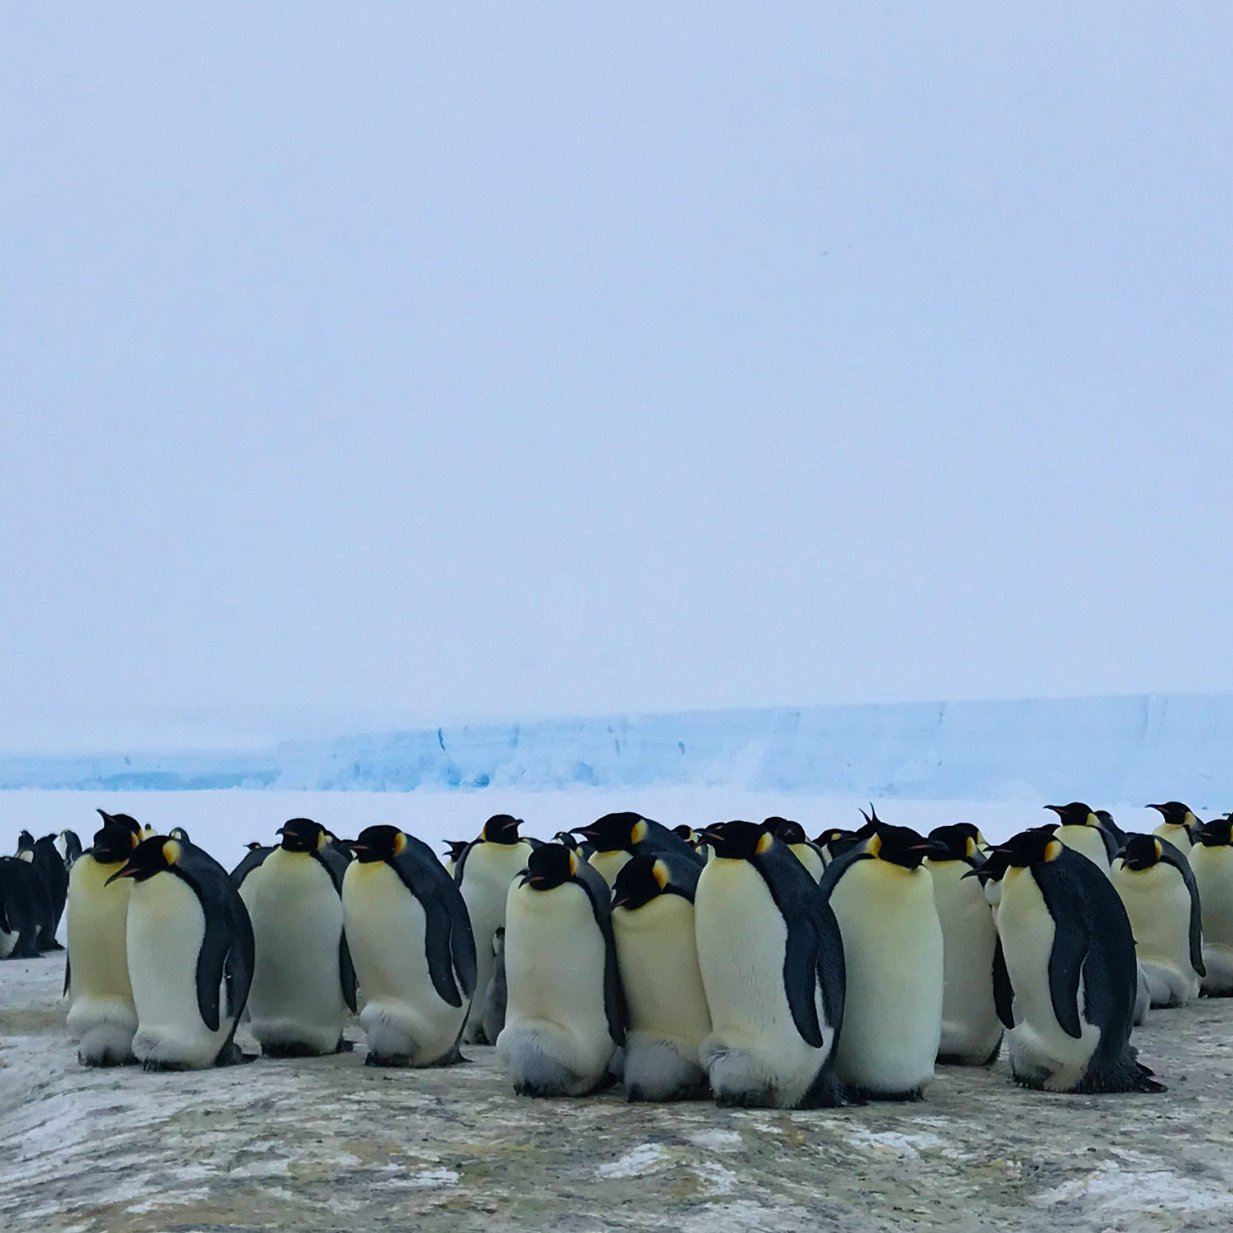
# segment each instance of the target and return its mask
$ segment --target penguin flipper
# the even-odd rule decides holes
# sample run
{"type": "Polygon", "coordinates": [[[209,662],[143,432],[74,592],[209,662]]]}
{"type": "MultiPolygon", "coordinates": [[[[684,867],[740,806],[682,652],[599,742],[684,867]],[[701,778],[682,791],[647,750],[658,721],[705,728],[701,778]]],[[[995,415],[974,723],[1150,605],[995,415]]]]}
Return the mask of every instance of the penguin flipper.
{"type": "MultiPolygon", "coordinates": [[[[1060,888],[1047,873],[1037,880],[1048,911],[1054,923],[1054,935],[1048,965],[1048,976],[1052,1006],[1058,1022],[1065,1033],[1075,1039],[1082,1038],[1082,1026],[1078,998],[1083,965],[1088,953],[1089,941],[1086,924],[1069,912],[1060,888]]],[[[1045,864],[1041,869],[1047,871],[1051,868],[1045,864]]]]}
{"type": "Polygon", "coordinates": [[[345,932],[340,935],[339,955],[340,965],[340,983],[345,1004],[352,1013],[357,1012],[357,979],[345,932]]]}
{"type": "MultiPolygon", "coordinates": [[[[456,880],[453,884],[433,852],[419,841],[408,838],[408,846],[401,855],[393,857],[387,862],[420,905],[425,915],[425,953],[431,981],[438,996],[449,1005],[456,1008],[463,1005],[464,989],[460,989],[455,974],[453,949],[454,917],[460,906],[464,914],[466,910],[456,880]]],[[[472,963],[474,963],[474,946],[472,940],[472,963]]]]}
{"type": "Polygon", "coordinates": [[[62,996],[68,996],[71,984],[71,954],[66,950],[65,971],[65,975],[62,996]]]}
{"type": "Polygon", "coordinates": [[[999,1020],[1008,1031],[1014,1027],[1013,1014],[1013,1000],[1014,996],[1000,936],[995,947],[992,972],[995,1009],[999,1020]]]}
{"type": "Polygon", "coordinates": [[[450,953],[454,974],[465,996],[472,997],[475,991],[478,977],[476,949],[473,930],[465,902],[457,885],[451,882],[444,886],[443,894],[451,906],[450,953]]]}

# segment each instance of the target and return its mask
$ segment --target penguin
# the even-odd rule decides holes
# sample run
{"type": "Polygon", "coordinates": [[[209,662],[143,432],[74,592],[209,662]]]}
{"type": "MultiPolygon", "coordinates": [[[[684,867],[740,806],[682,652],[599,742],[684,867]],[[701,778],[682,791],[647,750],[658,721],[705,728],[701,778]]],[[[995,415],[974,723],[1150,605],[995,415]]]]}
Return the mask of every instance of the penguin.
{"type": "Polygon", "coordinates": [[[842,1105],[848,1100],[835,1074],[835,1052],[842,1035],[845,1011],[845,964],[838,923],[810,874],[786,846],[761,826],[748,821],[736,820],[709,826],[701,834],[714,853],[699,875],[694,901],[698,962],[713,1029],[698,1048],[715,1099],[719,1105],[795,1109],[842,1105]]]}
{"type": "Polygon", "coordinates": [[[253,926],[256,956],[248,1003],[251,1031],[266,1057],[307,1057],[340,1052],[344,1049],[343,1030],[348,1014],[356,1011],[356,977],[343,928],[341,885],[348,863],[329,847],[324,826],[307,818],[292,818],[277,830],[281,844],[266,853],[261,863],[254,863],[237,887],[253,926]]]}
{"type": "Polygon", "coordinates": [[[1163,804],[1153,804],[1145,807],[1160,812],[1162,820],[1153,833],[1169,841],[1185,855],[1189,856],[1194,844],[1193,832],[1203,825],[1190,808],[1184,803],[1177,801],[1170,801],[1163,804]]]}
{"type": "Polygon", "coordinates": [[[342,884],[344,927],[359,984],[366,1001],[359,1020],[367,1040],[366,1065],[424,1067],[449,1065],[463,1061],[458,1047],[477,986],[476,946],[462,893],[428,845],[391,825],[366,827],[351,844],[357,858],[348,865],[342,884]]]}
{"type": "Polygon", "coordinates": [[[981,883],[966,876],[987,862],[979,847],[979,830],[969,823],[958,823],[936,827],[928,835],[928,847],[923,864],[931,876],[934,899],[943,939],[943,983],[942,1026],[938,1062],[965,1065],[990,1065],[999,1054],[1003,1032],[994,1001],[993,967],[998,931],[981,883]]]}
{"type": "Polygon", "coordinates": [[[246,855],[230,872],[230,877],[234,885],[238,888],[242,885],[248,874],[263,863],[267,856],[274,850],[273,846],[262,844],[256,841],[251,841],[246,844],[246,855]]]}
{"type": "Polygon", "coordinates": [[[495,1043],[517,1094],[530,1097],[583,1096],[613,1083],[610,1067],[618,1048],[624,1044],[626,1016],[611,925],[609,889],[603,878],[575,852],[562,844],[545,844],[533,850],[526,869],[509,889],[504,944],[507,993],[506,1023],[495,1043]]]}
{"type": "Polygon", "coordinates": [[[1043,807],[1058,814],[1059,823],[1054,833],[1055,837],[1067,846],[1087,857],[1108,876],[1112,876],[1109,868],[1119,845],[1113,835],[1102,826],[1096,813],[1085,803],[1075,801],[1064,806],[1048,805],[1043,807]]]}
{"type": "Polygon", "coordinates": [[[926,850],[923,838],[910,828],[885,824],[870,812],[871,838],[828,865],[820,886],[822,897],[835,913],[841,934],[847,977],[845,1020],[837,1050],[836,1069],[840,1081],[867,1098],[881,1100],[918,1100],[932,1078],[941,1040],[944,972],[943,939],[930,873],[922,865],[926,850]]]}
{"type": "Polygon", "coordinates": [[[766,829],[787,846],[813,877],[816,882],[820,880],[826,863],[819,846],[810,841],[800,823],[778,816],[770,816],[764,820],[763,825],[766,829]]]}
{"type": "Polygon", "coordinates": [[[495,1042],[504,1026],[507,1002],[507,989],[505,968],[504,947],[505,928],[501,925],[494,934],[493,943],[493,968],[486,995],[482,1021],[482,1025],[485,1038],[495,1042]]]}
{"type": "Polygon", "coordinates": [[[70,870],[67,903],[68,951],[66,961],[65,992],[70,998],[67,1026],[70,1038],[78,1042],[78,1059],[85,1066],[111,1066],[133,1062],[132,1043],[138,1020],[128,968],[126,931],[132,881],[125,879],[115,882],[111,876],[126,864],[140,840],[136,832],[123,824],[106,824],[94,834],[92,847],[80,855],[70,870]]]}
{"type": "Polygon", "coordinates": [[[694,902],[700,869],[695,863],[667,857],[634,856],[618,873],[612,892],[612,925],[621,983],[629,1013],[623,1064],[623,1081],[628,1101],[670,1101],[705,1095],[708,1083],[697,1050],[711,1031],[711,1020],[698,962],[694,902]]]}
{"type": "Polygon", "coordinates": [[[469,846],[472,841],[466,840],[448,840],[444,842],[448,854],[443,863],[448,875],[453,879],[458,860],[462,854],[469,846]]]}
{"type": "Polygon", "coordinates": [[[1194,832],[1196,842],[1189,855],[1201,906],[1202,952],[1205,974],[1202,980],[1202,993],[1210,997],[1233,997],[1233,821],[1228,817],[1207,821],[1194,832]]]}
{"type": "Polygon", "coordinates": [[[234,1041],[235,1029],[246,1004],[254,966],[253,932],[246,908],[223,866],[196,845],[157,835],[143,840],[132,852],[126,864],[107,879],[106,886],[122,878],[133,878],[126,928],[127,961],[138,1023],[131,1050],[146,1071],[201,1069],[244,1060],[234,1041]]]}
{"type": "Polygon", "coordinates": [[[856,832],[840,828],[831,828],[818,834],[813,841],[820,853],[824,866],[856,845],[858,841],[856,832]]]}
{"type": "Polygon", "coordinates": [[[693,827],[688,824],[680,824],[671,828],[673,834],[685,841],[688,845],[696,851],[699,843],[699,833],[693,827]]]}
{"type": "Polygon", "coordinates": [[[581,842],[568,831],[557,831],[553,837],[553,842],[562,844],[589,861],[595,850],[591,843],[581,842]]]}
{"type": "Polygon", "coordinates": [[[45,885],[34,869],[32,861],[15,856],[0,857],[0,958],[19,959],[37,958],[40,954],[39,940],[44,921],[50,911],[50,899],[45,885]]]}
{"type": "Polygon", "coordinates": [[[63,949],[56,936],[67,898],[68,872],[55,845],[56,837],[50,834],[35,840],[28,831],[23,830],[19,839],[18,858],[31,864],[46,891],[46,898],[39,897],[42,909],[37,946],[41,952],[63,949]]]}
{"type": "Polygon", "coordinates": [[[997,921],[1001,946],[1000,970],[995,973],[995,988],[1003,989],[998,1006],[1006,1028],[1012,1076],[1019,1085],[1057,1092],[1080,1093],[1165,1090],[1129,1044],[1136,993],[1136,958],[1130,921],[1110,877],[1096,864],[1048,833],[1037,830],[1022,833],[994,849],[1008,860],[997,921]]]}
{"type": "Polygon", "coordinates": [[[65,865],[66,869],[71,871],[72,866],[82,854],[83,850],[80,838],[74,830],[66,829],[59,833],[56,839],[56,847],[65,865]]]}
{"type": "Polygon", "coordinates": [[[619,812],[605,815],[587,826],[571,828],[575,834],[580,834],[595,848],[589,862],[611,888],[620,869],[633,854],[674,856],[702,864],[702,859],[686,841],[661,824],[634,812],[619,812]]]}
{"type": "Polygon", "coordinates": [[[533,845],[518,834],[522,821],[507,814],[496,814],[486,821],[477,839],[466,846],[457,859],[454,874],[471,921],[477,956],[477,972],[475,990],[464,1039],[470,1043],[492,1044],[482,1032],[482,1021],[487,991],[493,968],[493,939],[496,929],[505,923],[506,902],[511,884],[526,867],[533,845]]]}
{"type": "Polygon", "coordinates": [[[1128,837],[1127,833],[1117,824],[1109,810],[1095,810],[1095,815],[1103,829],[1107,831],[1113,838],[1116,848],[1120,849],[1125,843],[1128,837]]]}
{"type": "Polygon", "coordinates": [[[1188,1004],[1198,996],[1203,975],[1200,899],[1189,861],[1172,843],[1155,835],[1130,834],[1113,864],[1113,882],[1127,912],[1135,941],[1137,962],[1145,975],[1152,1007],[1173,1007],[1188,1004]]]}

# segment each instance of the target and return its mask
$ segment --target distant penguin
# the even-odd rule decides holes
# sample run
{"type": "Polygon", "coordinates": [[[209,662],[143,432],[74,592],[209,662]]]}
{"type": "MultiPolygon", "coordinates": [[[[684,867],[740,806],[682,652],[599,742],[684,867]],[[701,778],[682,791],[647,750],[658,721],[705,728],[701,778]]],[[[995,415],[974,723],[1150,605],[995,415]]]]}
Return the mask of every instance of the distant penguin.
{"type": "Polygon", "coordinates": [[[493,940],[493,968],[486,995],[482,1021],[484,1037],[494,1043],[504,1026],[507,1002],[507,989],[504,952],[504,940],[505,930],[503,926],[496,930],[493,940]]]}
{"type": "Polygon", "coordinates": [[[50,898],[43,880],[34,869],[32,861],[15,856],[0,857],[0,958],[22,959],[35,958],[41,954],[39,939],[50,909],[50,898]]]}
{"type": "Polygon", "coordinates": [[[909,828],[884,824],[871,813],[872,835],[865,843],[829,864],[820,885],[822,896],[835,913],[842,938],[847,976],[845,1019],[837,1051],[836,1067],[840,1082],[874,1100],[918,1100],[933,1076],[941,1038],[944,970],[943,940],[930,873],[921,866],[926,851],[922,837],[909,828]]]}
{"type": "Polygon", "coordinates": [[[840,828],[831,828],[821,832],[815,837],[814,842],[820,853],[824,866],[856,845],[858,841],[856,832],[840,828]]]}
{"type": "Polygon", "coordinates": [[[1116,848],[1120,849],[1127,840],[1127,833],[1117,824],[1109,810],[1102,809],[1094,811],[1099,824],[1112,836],[1116,848]]]}
{"type": "Polygon", "coordinates": [[[343,1048],[343,1028],[349,1012],[356,1010],[356,978],[343,929],[341,886],[348,862],[329,847],[323,826],[307,818],[293,818],[278,829],[282,842],[249,869],[238,887],[252,923],[257,954],[248,1003],[251,1031],[266,1057],[300,1057],[336,1053],[343,1048]]]}
{"type": "Polygon", "coordinates": [[[930,848],[923,863],[932,877],[933,894],[943,938],[943,984],[942,1027],[938,1061],[966,1065],[990,1064],[997,1058],[1003,1033],[994,1000],[993,963],[998,940],[993,914],[980,883],[965,876],[987,861],[979,848],[979,831],[971,824],[959,823],[935,828],[928,836],[930,848]]]}
{"type": "Polygon", "coordinates": [[[28,831],[23,831],[19,843],[18,856],[32,865],[46,892],[46,899],[41,901],[42,911],[37,945],[40,951],[63,949],[56,936],[66,903],[68,886],[68,872],[55,843],[56,837],[50,834],[35,840],[28,831]]]}
{"type": "Polygon", "coordinates": [[[78,1060],[89,1067],[119,1065],[133,1060],[132,1043],[138,1021],[128,969],[126,929],[132,883],[127,879],[113,881],[112,876],[125,866],[139,841],[137,832],[121,824],[108,824],[95,833],[92,847],[80,855],[71,868],[67,905],[68,952],[66,962],[65,990],[71,1001],[66,1023],[70,1038],[78,1042],[78,1060]]]}
{"type": "Polygon", "coordinates": [[[794,1109],[845,1104],[846,1099],[835,1073],[835,1052],[844,1021],[845,974],[843,950],[836,918],[803,864],[763,827],[748,821],[736,820],[707,827],[702,834],[714,854],[699,876],[694,905],[698,961],[713,1028],[698,1050],[714,1095],[720,1105],[794,1109]]]}
{"type": "Polygon", "coordinates": [[[273,845],[264,845],[256,841],[251,841],[246,844],[246,856],[231,870],[229,875],[234,885],[240,887],[250,871],[259,866],[274,849],[273,845]]]}
{"type": "Polygon", "coordinates": [[[1072,802],[1064,806],[1046,805],[1046,809],[1056,813],[1060,819],[1053,835],[1062,843],[1085,856],[1100,868],[1107,876],[1111,876],[1110,867],[1118,846],[1115,837],[1101,825],[1100,820],[1094,811],[1083,802],[1072,802]]]}
{"type": "Polygon", "coordinates": [[[1019,1085],[1059,1092],[1162,1091],[1129,1043],[1136,992],[1137,970],[1131,924],[1111,880],[1098,866],[1044,831],[1026,831],[994,849],[1008,859],[998,918],[1002,963],[994,981],[1005,989],[999,1008],[1013,1006],[1013,1023],[1005,1017],[1012,1075],[1019,1085]]]}
{"type": "Polygon", "coordinates": [[[225,869],[199,847],[163,836],[142,840],[125,865],[108,879],[133,878],[126,930],[128,969],[139,1023],[131,1050],[145,1070],[183,1070],[230,1064],[243,1058],[234,1042],[235,1029],[246,1004],[254,965],[253,935],[247,911],[225,869]]]}
{"type": "Polygon", "coordinates": [[[476,948],[463,897],[429,846],[393,826],[366,827],[352,844],[357,857],[347,868],[342,887],[345,932],[365,1004],[359,1019],[367,1039],[369,1065],[426,1067],[448,1065],[462,1060],[458,1047],[476,986],[476,948]]]}
{"type": "Polygon", "coordinates": [[[702,864],[702,859],[686,841],[661,824],[634,812],[606,814],[587,826],[572,828],[573,832],[582,835],[595,849],[588,861],[611,888],[620,869],[634,854],[654,856],[674,856],[702,864]]]}
{"type": "Polygon", "coordinates": [[[1202,992],[1210,997],[1233,997],[1233,832],[1233,822],[1227,817],[1209,821],[1195,831],[1196,843],[1189,856],[1201,905],[1203,943],[1202,955],[1206,971],[1202,984],[1202,992]]]}
{"type": "Polygon", "coordinates": [[[629,1101],[667,1101],[694,1097],[706,1093],[706,1075],[699,1059],[699,1045],[711,1033],[711,1021],[697,956],[694,897],[701,869],[694,862],[665,857],[634,856],[619,872],[613,889],[612,924],[621,981],[629,1014],[623,1065],[623,1081],[629,1101]]]}
{"type": "Polygon", "coordinates": [[[1145,807],[1159,812],[1163,820],[1153,833],[1167,840],[1188,857],[1194,845],[1194,834],[1203,824],[1186,804],[1178,801],[1170,801],[1163,804],[1153,804],[1145,807]]]}
{"type": "Polygon", "coordinates": [[[1113,882],[1128,913],[1135,942],[1137,960],[1146,978],[1152,1007],[1173,1007],[1188,1004],[1198,996],[1203,975],[1200,899],[1190,862],[1171,842],[1155,835],[1131,834],[1113,864],[1113,882]]]}
{"type": "Polygon", "coordinates": [[[450,877],[454,877],[457,863],[472,841],[468,840],[448,840],[444,842],[447,851],[447,855],[443,862],[445,870],[450,877]]]}
{"type": "Polygon", "coordinates": [[[780,816],[771,816],[764,819],[763,826],[786,846],[803,865],[816,881],[820,880],[826,864],[819,846],[810,841],[800,823],[780,816]]]}
{"type": "Polygon", "coordinates": [[[486,821],[477,839],[465,847],[458,857],[454,874],[469,915],[474,936],[477,958],[477,973],[474,998],[468,1018],[464,1040],[471,1042],[492,1044],[483,1036],[482,1021],[486,996],[493,969],[493,939],[496,929],[505,923],[506,905],[511,883],[526,868],[533,844],[518,834],[522,821],[507,814],[496,814],[486,821]]]}
{"type": "Polygon", "coordinates": [[[67,870],[71,870],[72,866],[82,854],[83,850],[80,839],[76,832],[70,829],[65,829],[58,834],[55,841],[57,850],[61,856],[67,870]]]}
{"type": "Polygon", "coordinates": [[[625,1010],[610,919],[609,889],[601,876],[575,852],[560,844],[544,844],[532,852],[526,872],[509,888],[504,951],[507,989],[506,1023],[496,1042],[517,1094],[535,1097],[588,1095],[612,1082],[609,1068],[618,1047],[625,1043],[625,1010]]]}

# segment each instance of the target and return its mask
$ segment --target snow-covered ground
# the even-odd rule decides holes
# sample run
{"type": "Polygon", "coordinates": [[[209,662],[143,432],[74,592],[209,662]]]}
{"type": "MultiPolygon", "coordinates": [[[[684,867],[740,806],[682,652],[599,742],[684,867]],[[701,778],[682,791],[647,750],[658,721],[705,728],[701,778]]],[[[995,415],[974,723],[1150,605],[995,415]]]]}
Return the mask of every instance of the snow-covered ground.
{"type": "MultiPolygon", "coordinates": [[[[526,820],[525,833],[547,839],[560,829],[584,824],[609,811],[633,809],[667,824],[703,824],[735,818],[759,820],[774,813],[800,820],[811,835],[828,826],[860,826],[859,809],[870,804],[864,799],[744,792],[718,788],[673,788],[544,792],[489,790],[474,792],[301,792],[228,790],[185,792],[0,791],[0,850],[12,851],[22,827],[37,835],[73,828],[87,845],[99,824],[95,808],[126,812],[161,829],[183,826],[194,840],[227,865],[239,860],[248,840],[274,841],[276,828],[293,816],[310,816],[343,837],[354,837],[366,824],[393,823],[439,848],[442,840],[474,837],[487,816],[506,811],[526,820]]],[[[1023,828],[1055,818],[1041,809],[1046,802],[894,801],[874,801],[884,820],[924,830],[961,819],[977,823],[991,841],[1006,837],[1023,828]]],[[[1153,830],[1160,817],[1139,802],[1133,805],[1091,801],[1094,807],[1109,807],[1125,829],[1153,830]]]]}

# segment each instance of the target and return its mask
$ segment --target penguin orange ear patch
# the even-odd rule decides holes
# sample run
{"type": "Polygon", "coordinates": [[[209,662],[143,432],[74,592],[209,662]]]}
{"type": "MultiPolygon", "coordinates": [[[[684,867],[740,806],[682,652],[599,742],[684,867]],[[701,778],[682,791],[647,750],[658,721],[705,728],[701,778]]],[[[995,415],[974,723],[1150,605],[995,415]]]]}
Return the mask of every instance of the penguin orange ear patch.
{"type": "Polygon", "coordinates": [[[577,875],[578,867],[578,858],[576,853],[571,850],[569,856],[569,869],[570,877],[573,878],[577,875]]]}
{"type": "Polygon", "coordinates": [[[1157,862],[1163,857],[1163,847],[1158,837],[1154,842],[1154,846],[1157,862]]]}
{"type": "Polygon", "coordinates": [[[875,833],[867,842],[866,851],[877,858],[882,848],[882,840],[881,836],[875,833]]]}
{"type": "Polygon", "coordinates": [[[651,873],[662,892],[670,882],[670,872],[666,863],[662,860],[656,860],[653,865],[651,873]]]}
{"type": "Polygon", "coordinates": [[[757,854],[761,855],[769,851],[774,841],[774,839],[770,832],[765,832],[760,836],[755,850],[757,854]]]}
{"type": "Polygon", "coordinates": [[[179,858],[181,853],[181,846],[179,842],[175,840],[168,840],[162,847],[162,852],[164,860],[168,866],[175,865],[179,858]]]}
{"type": "Polygon", "coordinates": [[[1055,861],[1061,854],[1064,846],[1060,841],[1052,840],[1046,846],[1044,850],[1044,860],[1047,862],[1055,861]]]}
{"type": "Polygon", "coordinates": [[[399,831],[394,837],[393,848],[395,855],[401,855],[405,850],[407,846],[407,837],[403,832],[399,831]]]}
{"type": "Polygon", "coordinates": [[[631,833],[630,844],[637,844],[643,842],[647,836],[649,829],[645,820],[641,819],[633,826],[631,833]]]}
{"type": "Polygon", "coordinates": [[[973,856],[977,849],[977,845],[976,840],[969,836],[966,842],[965,849],[965,855],[969,857],[973,856]]]}

